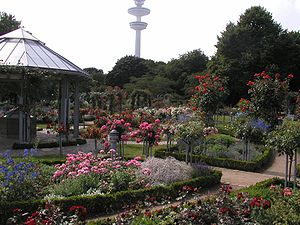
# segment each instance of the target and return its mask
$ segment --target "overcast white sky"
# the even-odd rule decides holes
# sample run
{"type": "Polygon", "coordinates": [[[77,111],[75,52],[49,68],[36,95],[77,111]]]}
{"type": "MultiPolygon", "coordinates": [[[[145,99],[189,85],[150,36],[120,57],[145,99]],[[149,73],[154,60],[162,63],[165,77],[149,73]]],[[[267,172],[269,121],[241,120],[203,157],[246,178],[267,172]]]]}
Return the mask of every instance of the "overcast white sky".
{"type": "MultiPolygon", "coordinates": [[[[133,0],[24,0],[0,0],[0,10],[15,15],[16,19],[22,21],[22,25],[36,37],[45,43],[49,47],[82,68],[91,67],[102,69],[106,72],[110,71],[118,59],[126,55],[134,55],[135,31],[129,28],[129,22],[134,21],[135,17],[127,13],[128,8],[135,6],[133,0]]],[[[300,31],[300,0],[211,0],[207,1],[201,0],[146,0],[144,6],[151,10],[151,14],[141,19],[148,23],[148,28],[142,32],[141,57],[154,60],[167,62],[171,59],[194,49],[201,49],[207,56],[212,56],[216,50],[214,46],[217,42],[217,37],[229,21],[236,22],[246,9],[252,6],[261,5],[273,14],[273,18],[282,25],[284,29],[300,31]]]]}

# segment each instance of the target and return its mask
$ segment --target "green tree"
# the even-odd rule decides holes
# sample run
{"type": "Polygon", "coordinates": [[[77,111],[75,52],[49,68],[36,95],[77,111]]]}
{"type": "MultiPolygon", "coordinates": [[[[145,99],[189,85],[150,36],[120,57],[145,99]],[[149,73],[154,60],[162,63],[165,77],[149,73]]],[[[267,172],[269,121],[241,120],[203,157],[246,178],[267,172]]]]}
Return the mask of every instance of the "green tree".
{"type": "Polygon", "coordinates": [[[0,12],[0,36],[7,33],[12,31],[20,27],[21,23],[21,22],[16,20],[15,16],[14,16],[10,14],[5,13],[7,12],[0,12]]]}
{"type": "Polygon", "coordinates": [[[130,93],[136,89],[144,89],[149,91],[154,98],[158,97],[165,94],[173,92],[172,87],[173,86],[175,82],[164,77],[160,76],[155,76],[147,75],[139,78],[133,77],[130,79],[130,83],[125,84],[125,89],[130,93]]]}
{"type": "MultiPolygon", "coordinates": [[[[176,93],[182,95],[182,97],[186,93],[185,89],[193,73],[201,72],[207,68],[207,64],[209,60],[207,56],[199,49],[197,49],[179,56],[179,58],[177,59],[173,59],[167,63],[166,68],[165,66],[164,76],[171,80],[175,81],[174,89],[176,93]]],[[[189,87],[193,85],[188,85],[189,87]]]]}
{"type": "Polygon", "coordinates": [[[248,94],[245,85],[252,75],[259,71],[263,71],[268,65],[271,65],[277,62],[276,55],[276,46],[280,40],[279,38],[284,32],[280,25],[273,20],[271,13],[267,12],[263,7],[256,6],[247,9],[245,13],[241,15],[237,24],[229,23],[218,39],[217,46],[217,53],[212,59],[209,66],[210,70],[216,74],[229,77],[229,89],[230,91],[229,102],[234,104],[242,97],[244,97],[248,94]]]}
{"type": "Polygon", "coordinates": [[[107,74],[105,81],[107,85],[114,86],[118,86],[123,87],[125,83],[129,82],[131,77],[140,77],[148,73],[149,69],[145,63],[144,59],[132,56],[125,56],[117,61],[115,65],[111,71],[107,74]]]}
{"type": "Polygon", "coordinates": [[[274,59],[277,60],[275,63],[280,69],[280,73],[285,74],[291,73],[295,75],[294,79],[291,80],[290,85],[291,90],[296,91],[300,90],[300,31],[296,32],[292,31],[293,32],[287,32],[285,31],[281,36],[280,34],[279,40],[276,45],[275,47],[274,54],[274,59]]]}

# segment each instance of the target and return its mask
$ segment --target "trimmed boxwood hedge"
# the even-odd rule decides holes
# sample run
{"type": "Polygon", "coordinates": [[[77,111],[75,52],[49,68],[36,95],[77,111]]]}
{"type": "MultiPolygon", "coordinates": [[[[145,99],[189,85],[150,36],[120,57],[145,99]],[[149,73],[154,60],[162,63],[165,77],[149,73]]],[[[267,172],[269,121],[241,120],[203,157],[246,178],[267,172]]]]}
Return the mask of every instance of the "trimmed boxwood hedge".
{"type": "MultiPolygon", "coordinates": [[[[71,146],[82,145],[87,143],[86,139],[77,139],[75,140],[66,142],[64,141],[62,142],[62,146],[71,146]]],[[[14,143],[12,147],[12,149],[29,149],[34,147],[34,144],[32,143],[26,144],[14,143]]],[[[47,143],[39,143],[37,147],[40,148],[50,148],[59,147],[59,146],[58,142],[51,142],[47,143]]]]}
{"type": "MultiPolygon", "coordinates": [[[[267,165],[274,159],[274,155],[272,150],[267,148],[266,148],[262,155],[259,156],[256,160],[252,161],[246,161],[238,160],[227,158],[216,158],[210,157],[203,155],[193,155],[193,158],[192,156],[194,162],[203,162],[211,166],[227,168],[232,169],[236,169],[246,171],[252,171],[250,172],[258,171],[265,167],[267,165]]],[[[163,158],[168,157],[166,156],[171,156],[177,159],[178,160],[185,161],[185,157],[186,157],[185,153],[168,152],[167,153],[165,149],[159,149],[155,151],[154,157],[163,158]]]]}
{"type": "MultiPolygon", "coordinates": [[[[61,206],[64,210],[68,210],[70,206],[77,205],[82,205],[86,207],[88,211],[89,216],[93,216],[114,213],[117,211],[121,210],[124,206],[136,203],[139,201],[144,201],[147,196],[155,197],[160,198],[165,196],[176,197],[179,191],[186,185],[195,187],[208,188],[220,183],[221,178],[222,174],[220,171],[213,171],[212,175],[208,175],[184,181],[174,183],[168,186],[157,186],[146,189],[133,190],[123,191],[112,194],[89,196],[78,196],[52,200],[53,203],[61,206]]],[[[46,200],[34,200],[32,201],[24,201],[8,202],[0,201],[0,224],[5,224],[7,219],[12,216],[13,209],[18,208],[22,209],[24,211],[32,212],[45,205],[46,200]]]]}

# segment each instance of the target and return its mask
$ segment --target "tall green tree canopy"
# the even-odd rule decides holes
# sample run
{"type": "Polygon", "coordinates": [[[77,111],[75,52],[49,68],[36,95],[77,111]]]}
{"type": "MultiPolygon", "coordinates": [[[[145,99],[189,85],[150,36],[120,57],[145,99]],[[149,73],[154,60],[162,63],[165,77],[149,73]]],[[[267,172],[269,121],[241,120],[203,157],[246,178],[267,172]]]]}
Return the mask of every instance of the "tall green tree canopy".
{"type": "Polygon", "coordinates": [[[0,36],[7,33],[12,31],[20,27],[21,23],[21,22],[16,20],[14,16],[5,12],[0,12],[0,36]]]}
{"type": "Polygon", "coordinates": [[[148,73],[149,69],[145,63],[145,59],[140,58],[132,56],[125,56],[117,61],[115,65],[112,70],[108,73],[105,80],[107,85],[114,86],[118,86],[123,87],[124,84],[129,82],[130,81],[130,77],[140,77],[148,73]]]}
{"type": "Polygon", "coordinates": [[[177,59],[173,59],[166,64],[164,75],[165,77],[176,82],[174,88],[178,94],[183,95],[185,94],[185,87],[187,82],[188,84],[189,77],[194,73],[201,72],[207,68],[207,64],[209,60],[209,58],[199,49],[197,49],[179,56],[179,58],[177,59]]]}
{"type": "Polygon", "coordinates": [[[145,75],[147,76],[143,76],[140,78],[132,77],[130,83],[125,84],[125,89],[130,93],[137,89],[146,90],[154,97],[157,97],[168,93],[172,93],[173,92],[172,87],[173,84],[174,86],[174,81],[173,81],[161,76],[157,76],[145,75]]]}
{"type": "MultiPolygon", "coordinates": [[[[213,72],[222,76],[229,76],[229,87],[230,93],[229,102],[234,104],[242,97],[247,96],[247,90],[246,85],[248,80],[256,73],[264,70],[273,64],[272,68],[278,68],[278,72],[286,72],[290,73],[295,71],[287,71],[292,62],[288,62],[287,55],[285,55],[289,48],[285,44],[289,38],[296,39],[293,35],[282,29],[281,25],[273,20],[271,13],[267,12],[263,7],[256,6],[248,9],[241,15],[237,24],[231,23],[228,24],[225,30],[218,39],[217,46],[217,53],[210,62],[209,67],[213,72]],[[287,64],[282,63],[283,58],[287,64]]],[[[291,54],[295,54],[293,50],[291,54]]]]}

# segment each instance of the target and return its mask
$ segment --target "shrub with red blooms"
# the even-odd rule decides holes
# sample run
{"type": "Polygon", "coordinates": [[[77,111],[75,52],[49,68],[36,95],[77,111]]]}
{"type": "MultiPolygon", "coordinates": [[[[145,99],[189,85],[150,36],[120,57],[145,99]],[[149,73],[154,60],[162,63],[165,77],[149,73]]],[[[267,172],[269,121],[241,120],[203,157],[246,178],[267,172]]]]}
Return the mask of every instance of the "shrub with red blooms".
{"type": "Polygon", "coordinates": [[[11,225],[13,224],[20,225],[18,224],[31,225],[43,225],[66,224],[74,224],[78,225],[83,224],[87,217],[87,209],[83,206],[72,206],[69,210],[69,212],[64,212],[57,206],[49,202],[45,203],[45,207],[31,214],[23,212],[22,210],[17,208],[13,210],[14,216],[8,219],[7,224],[11,225]]]}
{"type": "Polygon", "coordinates": [[[190,102],[193,110],[199,109],[201,111],[209,115],[213,115],[217,110],[220,106],[222,102],[227,94],[226,81],[225,79],[215,75],[205,74],[207,75],[194,75],[194,77],[198,80],[199,84],[195,87],[194,95],[192,97],[190,102]]]}
{"type": "Polygon", "coordinates": [[[254,117],[262,119],[267,122],[273,126],[276,125],[278,116],[280,112],[284,110],[286,100],[289,89],[289,82],[295,75],[289,74],[283,79],[280,78],[280,74],[277,73],[275,74],[264,71],[254,75],[254,80],[247,83],[247,85],[249,88],[248,92],[250,96],[250,100],[244,99],[240,99],[239,106],[242,112],[247,112],[254,117]]]}
{"type": "Polygon", "coordinates": [[[63,134],[67,135],[69,132],[69,127],[68,123],[65,127],[65,125],[61,123],[61,124],[58,125],[55,129],[55,131],[59,134],[63,134]]]}
{"type": "Polygon", "coordinates": [[[87,214],[88,216],[87,210],[84,206],[78,205],[70,207],[69,212],[76,214],[80,219],[82,221],[86,220],[87,218],[87,214]]]}

